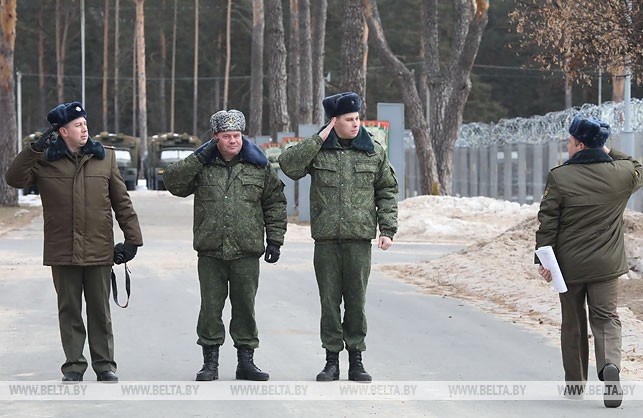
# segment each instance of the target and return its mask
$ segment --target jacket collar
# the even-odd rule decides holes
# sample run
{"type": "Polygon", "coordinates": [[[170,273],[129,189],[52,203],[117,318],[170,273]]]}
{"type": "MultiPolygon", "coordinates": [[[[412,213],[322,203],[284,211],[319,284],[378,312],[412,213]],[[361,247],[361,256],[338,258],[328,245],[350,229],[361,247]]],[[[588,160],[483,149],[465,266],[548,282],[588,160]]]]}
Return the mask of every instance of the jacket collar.
{"type": "MultiPolygon", "coordinates": [[[[51,162],[55,161],[63,157],[69,153],[68,149],[62,138],[59,135],[54,142],[45,150],[45,159],[51,162]]],[[[81,149],[81,155],[91,154],[96,158],[100,160],[104,159],[105,155],[105,150],[102,144],[89,138],[87,142],[81,149]]]]}
{"type": "MultiPolygon", "coordinates": [[[[359,131],[358,135],[353,139],[351,143],[351,147],[364,152],[370,155],[375,154],[374,142],[367,130],[362,126],[359,131]]],[[[328,137],[323,143],[321,148],[332,148],[337,149],[341,148],[339,144],[339,138],[336,133],[334,129],[332,129],[328,137]]],[[[324,125],[320,131],[324,129],[326,125],[324,125]]]]}
{"type": "MultiPolygon", "coordinates": [[[[264,167],[268,165],[268,160],[264,152],[259,146],[245,138],[245,135],[242,139],[242,147],[240,153],[240,161],[252,164],[259,167],[264,167]]],[[[215,148],[213,155],[212,161],[206,161],[206,164],[210,164],[214,163],[217,159],[224,162],[223,158],[222,158],[218,148],[215,148]]]]}
{"type": "Polygon", "coordinates": [[[614,160],[601,148],[587,148],[577,152],[574,156],[565,162],[564,161],[564,165],[575,164],[587,164],[598,163],[611,162],[614,160]]]}

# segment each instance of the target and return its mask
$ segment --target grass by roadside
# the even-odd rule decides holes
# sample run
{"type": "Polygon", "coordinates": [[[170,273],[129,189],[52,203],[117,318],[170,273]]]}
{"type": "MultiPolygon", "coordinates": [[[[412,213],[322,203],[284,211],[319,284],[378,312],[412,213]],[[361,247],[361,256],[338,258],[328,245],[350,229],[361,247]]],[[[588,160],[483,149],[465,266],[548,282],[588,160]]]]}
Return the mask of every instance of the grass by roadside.
{"type": "Polygon", "coordinates": [[[42,213],[42,207],[36,206],[0,206],[0,236],[14,229],[18,228],[27,224],[42,213]]]}

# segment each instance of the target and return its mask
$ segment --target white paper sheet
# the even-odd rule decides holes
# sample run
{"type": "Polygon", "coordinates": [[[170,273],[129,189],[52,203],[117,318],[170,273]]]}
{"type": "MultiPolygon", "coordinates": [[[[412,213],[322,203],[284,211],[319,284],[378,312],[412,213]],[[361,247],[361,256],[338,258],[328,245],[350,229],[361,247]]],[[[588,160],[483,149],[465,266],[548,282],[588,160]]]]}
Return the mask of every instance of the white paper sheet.
{"type": "Polygon", "coordinates": [[[552,278],[551,282],[553,289],[560,293],[564,293],[568,290],[563,277],[555,255],[551,246],[545,246],[538,248],[535,252],[544,268],[550,270],[552,278]]]}

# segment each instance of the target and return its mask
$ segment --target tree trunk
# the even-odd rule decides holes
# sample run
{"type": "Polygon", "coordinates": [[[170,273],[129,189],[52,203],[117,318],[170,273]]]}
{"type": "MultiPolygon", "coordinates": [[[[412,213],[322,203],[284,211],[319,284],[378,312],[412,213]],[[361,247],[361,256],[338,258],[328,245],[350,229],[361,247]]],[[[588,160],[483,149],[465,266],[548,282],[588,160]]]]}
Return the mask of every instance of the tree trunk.
{"type": "Polygon", "coordinates": [[[166,86],[167,82],[166,78],[167,56],[167,41],[164,28],[164,25],[160,25],[159,42],[160,65],[159,96],[160,118],[159,125],[159,129],[162,133],[168,131],[168,124],[167,99],[166,86]]]}
{"type": "Polygon", "coordinates": [[[313,106],[313,123],[323,124],[325,117],[322,102],[325,95],[325,84],[324,61],[326,24],[327,4],[327,0],[313,0],[311,12],[312,22],[312,47],[313,95],[311,99],[313,106]]]}
{"type": "Polygon", "coordinates": [[[56,46],[55,44],[56,60],[56,80],[57,100],[59,103],[63,102],[63,94],[64,86],[63,82],[64,50],[62,46],[62,7],[61,0],[56,0],[55,17],[55,38],[56,46]]]}
{"type": "Polygon", "coordinates": [[[310,4],[310,0],[299,0],[300,34],[301,49],[300,50],[300,74],[299,121],[300,124],[310,124],[313,122],[312,118],[313,114],[312,103],[313,92],[312,73],[311,17],[310,4]]]}
{"type": "Polygon", "coordinates": [[[428,194],[434,187],[438,180],[437,168],[434,153],[429,135],[427,122],[423,111],[422,104],[415,83],[413,73],[393,54],[386,41],[375,0],[364,0],[364,12],[369,28],[372,45],[380,59],[391,74],[395,74],[394,79],[401,93],[405,107],[405,112],[412,131],[419,161],[420,173],[420,189],[422,194],[428,194]]]}
{"type": "Polygon", "coordinates": [[[263,102],[263,89],[264,67],[263,63],[264,45],[264,28],[265,24],[264,15],[263,0],[253,0],[252,4],[253,10],[252,44],[251,51],[251,73],[250,96],[250,104],[249,127],[248,132],[250,137],[255,137],[262,134],[263,102]]]}
{"type": "Polygon", "coordinates": [[[138,93],[138,111],[139,133],[139,166],[144,167],[144,162],[147,155],[147,115],[146,92],[145,42],[144,27],[144,0],[136,0],[136,45],[137,67],[138,93]]]}
{"type": "Polygon", "coordinates": [[[45,30],[45,22],[43,8],[44,10],[44,4],[43,7],[39,9],[38,16],[38,96],[38,110],[39,120],[47,113],[46,101],[47,95],[45,85],[45,76],[46,72],[45,67],[46,42],[47,36],[45,30]]]}
{"type": "Polygon", "coordinates": [[[114,132],[118,133],[120,129],[120,115],[119,96],[120,92],[119,85],[119,69],[120,59],[119,42],[120,30],[119,26],[120,16],[120,7],[119,0],[115,0],[115,11],[114,34],[114,132]]]}
{"type": "Polygon", "coordinates": [[[423,18],[425,22],[422,42],[425,49],[424,76],[418,79],[428,81],[428,87],[425,91],[425,103],[429,103],[429,111],[424,114],[422,100],[413,74],[392,52],[386,41],[375,0],[364,0],[364,11],[370,31],[371,41],[380,59],[397,84],[402,96],[408,121],[412,130],[420,164],[421,190],[423,194],[447,194],[451,192],[452,174],[451,169],[453,148],[462,119],[462,113],[471,87],[470,74],[487,20],[488,1],[478,0],[474,3],[467,0],[457,0],[454,5],[453,39],[451,43],[450,60],[441,71],[438,52],[437,11],[437,0],[424,0],[423,18]]]}
{"type": "Polygon", "coordinates": [[[102,130],[108,131],[108,89],[109,63],[108,65],[109,57],[109,17],[110,13],[109,6],[109,0],[105,0],[104,7],[104,20],[103,43],[103,61],[102,66],[103,73],[102,96],[102,119],[103,123],[102,130]]]}
{"type": "Polygon", "coordinates": [[[287,105],[287,83],[286,60],[287,55],[285,46],[283,20],[281,2],[280,0],[265,0],[266,22],[266,38],[267,42],[271,47],[271,52],[268,58],[268,72],[267,76],[268,82],[269,118],[271,136],[276,139],[276,133],[289,130],[290,122],[287,105]]]}
{"type": "MultiPolygon", "coordinates": [[[[366,74],[366,61],[368,49],[368,32],[364,16],[363,0],[348,0],[343,3],[342,37],[340,49],[340,60],[342,63],[342,70],[339,77],[339,83],[342,91],[352,91],[360,95],[365,102],[366,74]]],[[[366,106],[364,105],[361,112],[361,116],[365,114],[366,106]]]]}
{"type": "Polygon", "coordinates": [[[69,22],[75,8],[66,8],[66,12],[63,12],[62,0],[56,0],[56,15],[55,19],[56,43],[57,85],[56,83],[58,103],[61,103],[65,101],[64,88],[64,72],[67,40],[69,29],[69,22]]]}
{"type": "Polygon", "coordinates": [[[289,42],[287,61],[288,65],[287,81],[288,101],[288,111],[290,116],[290,120],[293,130],[296,131],[300,122],[299,108],[300,92],[300,61],[301,55],[300,46],[301,38],[300,40],[299,15],[299,0],[290,0],[290,19],[289,42]]]}
{"type": "Polygon", "coordinates": [[[7,185],[4,174],[16,154],[18,138],[14,87],[14,52],[17,16],[16,7],[16,0],[0,0],[0,26],[1,30],[0,51],[0,112],[3,116],[3,129],[0,129],[0,147],[3,151],[0,156],[0,205],[13,206],[18,206],[18,193],[16,189],[7,185]]]}
{"type": "Polygon", "coordinates": [[[230,75],[231,55],[231,18],[232,0],[228,0],[227,6],[226,29],[226,54],[225,71],[224,82],[223,105],[223,109],[228,110],[229,80],[230,75]]]}
{"type": "Polygon", "coordinates": [[[172,47],[171,77],[170,106],[170,132],[175,132],[175,128],[174,124],[175,118],[175,94],[176,72],[176,49],[177,27],[177,18],[178,0],[174,0],[173,24],[172,47]]]}
{"type": "Polygon", "coordinates": [[[564,102],[565,109],[569,109],[573,106],[572,99],[572,79],[566,74],[565,73],[564,80],[564,96],[565,104],[564,102]]]}
{"type": "Polygon", "coordinates": [[[199,40],[199,0],[195,0],[195,8],[194,25],[195,29],[194,48],[194,58],[193,91],[193,130],[192,128],[193,135],[198,135],[197,131],[198,111],[198,82],[199,50],[198,46],[199,40]]]}
{"type": "Polygon", "coordinates": [[[621,103],[624,101],[625,91],[625,80],[626,68],[622,67],[618,67],[612,75],[612,101],[616,103],[621,103]]]}

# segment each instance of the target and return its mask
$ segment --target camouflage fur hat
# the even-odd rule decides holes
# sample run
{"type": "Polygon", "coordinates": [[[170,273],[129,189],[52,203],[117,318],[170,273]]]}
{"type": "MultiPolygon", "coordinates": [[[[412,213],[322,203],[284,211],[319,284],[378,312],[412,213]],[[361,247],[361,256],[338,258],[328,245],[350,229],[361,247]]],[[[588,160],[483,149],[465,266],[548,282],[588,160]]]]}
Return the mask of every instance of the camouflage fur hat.
{"type": "Polygon", "coordinates": [[[245,130],[246,122],[243,113],[237,110],[232,109],[228,111],[222,110],[213,114],[210,119],[210,124],[213,135],[215,133],[231,131],[238,131],[242,132],[245,130]]]}

